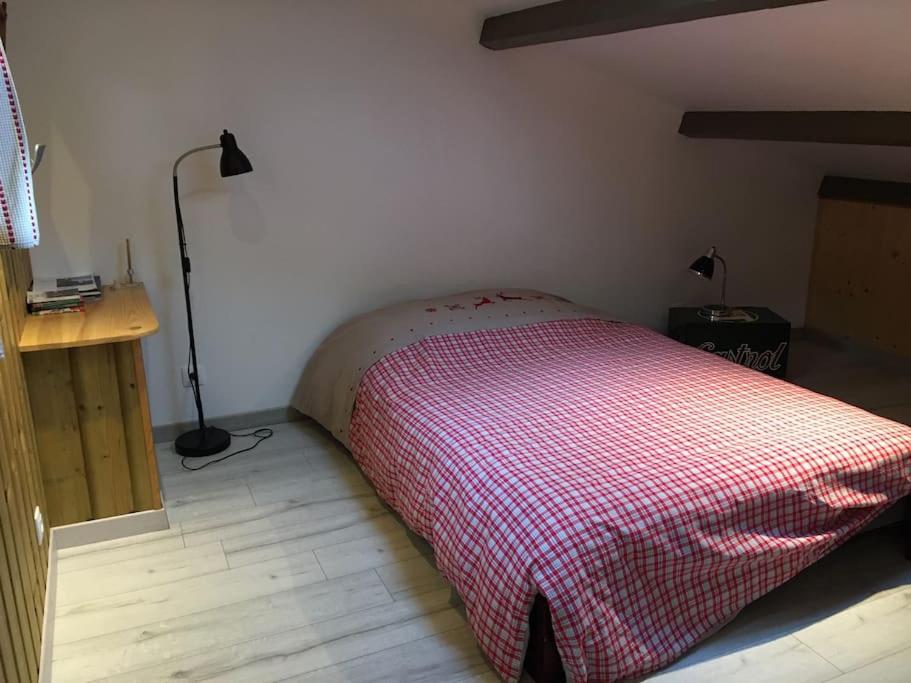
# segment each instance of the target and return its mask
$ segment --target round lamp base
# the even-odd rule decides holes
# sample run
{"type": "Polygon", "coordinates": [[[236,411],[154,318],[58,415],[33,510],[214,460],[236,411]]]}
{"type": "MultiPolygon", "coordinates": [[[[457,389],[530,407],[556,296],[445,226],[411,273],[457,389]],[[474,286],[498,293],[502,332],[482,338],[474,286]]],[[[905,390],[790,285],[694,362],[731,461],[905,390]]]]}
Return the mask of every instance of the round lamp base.
{"type": "Polygon", "coordinates": [[[230,446],[231,436],[227,431],[214,427],[207,427],[201,430],[197,429],[182,434],[175,440],[175,449],[178,454],[184,457],[206,457],[223,452],[230,446]]]}

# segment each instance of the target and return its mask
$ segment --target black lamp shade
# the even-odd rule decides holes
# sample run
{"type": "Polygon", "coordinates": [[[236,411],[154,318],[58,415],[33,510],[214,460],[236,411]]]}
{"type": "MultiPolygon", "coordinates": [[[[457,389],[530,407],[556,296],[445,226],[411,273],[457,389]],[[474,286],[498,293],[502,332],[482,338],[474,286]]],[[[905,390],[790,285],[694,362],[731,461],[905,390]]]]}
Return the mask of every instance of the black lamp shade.
{"type": "Polygon", "coordinates": [[[689,270],[699,276],[706,279],[711,280],[714,274],[715,262],[714,258],[704,255],[695,260],[690,266],[689,270]]]}
{"type": "Polygon", "coordinates": [[[220,172],[222,177],[228,177],[248,173],[253,170],[252,165],[248,158],[238,147],[234,135],[225,130],[220,137],[222,149],[222,154],[220,162],[220,172]]]}

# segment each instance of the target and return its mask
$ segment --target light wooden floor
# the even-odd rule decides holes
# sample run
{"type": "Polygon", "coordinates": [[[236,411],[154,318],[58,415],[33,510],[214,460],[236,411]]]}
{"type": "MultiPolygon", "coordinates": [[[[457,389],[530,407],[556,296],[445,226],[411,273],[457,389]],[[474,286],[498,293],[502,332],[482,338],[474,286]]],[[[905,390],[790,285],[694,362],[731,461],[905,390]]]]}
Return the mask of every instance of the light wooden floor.
{"type": "MultiPolygon", "coordinates": [[[[158,450],[172,530],[60,552],[53,674],[54,681],[230,680],[235,681],[497,681],[479,654],[461,611],[451,604],[449,590],[434,569],[425,544],[418,542],[384,509],[346,454],[306,422],[276,426],[276,436],[251,453],[198,473],[182,472],[168,444],[158,450]]],[[[901,558],[901,540],[892,528],[864,534],[780,589],[748,607],[736,620],[666,671],[648,678],[655,681],[905,682],[911,680],[911,564],[901,558]]],[[[817,344],[803,343],[795,347],[793,379],[897,419],[911,420],[911,373],[838,353],[817,344]]]]}

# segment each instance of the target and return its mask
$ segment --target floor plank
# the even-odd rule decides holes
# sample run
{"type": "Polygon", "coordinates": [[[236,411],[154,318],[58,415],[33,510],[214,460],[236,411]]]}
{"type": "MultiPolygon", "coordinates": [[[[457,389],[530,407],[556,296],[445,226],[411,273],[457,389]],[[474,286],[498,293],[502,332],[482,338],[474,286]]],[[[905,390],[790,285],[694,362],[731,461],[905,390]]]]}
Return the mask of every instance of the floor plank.
{"type": "Polygon", "coordinates": [[[87,602],[61,606],[56,611],[54,639],[56,644],[72,642],[198,612],[279,592],[321,581],[326,579],[312,552],[215,573],[87,602]]]}
{"type": "Polygon", "coordinates": [[[713,658],[699,659],[685,658],[672,667],[647,679],[656,683],[704,683],[738,681],[749,681],[753,683],[821,683],[841,674],[839,670],[794,637],[789,636],[768,642],[740,649],[729,654],[713,658]]]}
{"type": "Polygon", "coordinates": [[[246,535],[222,541],[231,567],[238,567],[265,560],[292,555],[310,550],[317,550],[349,541],[401,533],[400,523],[389,513],[377,512],[371,515],[355,513],[316,520],[305,527],[286,527],[267,534],[246,535]]]}
{"type": "MultiPolygon", "coordinates": [[[[890,591],[882,595],[876,595],[853,606],[848,610],[837,612],[794,633],[797,638],[843,671],[849,671],[904,650],[911,642],[911,587],[895,591],[890,591]]],[[[907,672],[907,680],[911,680],[911,668],[907,672]]]]}
{"type": "MultiPolygon", "coordinates": [[[[91,568],[115,565],[121,562],[137,558],[150,556],[184,547],[184,540],[179,526],[164,531],[141,535],[142,540],[123,544],[124,539],[108,542],[97,543],[58,551],[57,572],[62,574],[91,568]]],[[[135,539],[141,537],[129,537],[135,539]]]]}
{"type": "Polygon", "coordinates": [[[317,478],[307,478],[302,481],[250,481],[250,490],[256,505],[263,505],[288,500],[305,500],[309,502],[317,502],[373,493],[371,487],[361,474],[355,469],[347,468],[335,473],[317,478]]]}
{"type": "Polygon", "coordinates": [[[346,542],[319,549],[315,551],[319,563],[328,577],[336,577],[402,561],[417,557],[420,553],[400,524],[382,534],[346,542]]]}
{"type": "Polygon", "coordinates": [[[306,457],[306,449],[302,446],[292,447],[260,453],[259,447],[253,451],[235,456],[225,462],[194,472],[187,471],[182,469],[161,477],[162,486],[176,495],[184,489],[191,489],[197,486],[206,486],[221,482],[242,480],[257,476],[283,476],[298,479],[304,477],[313,467],[311,460],[306,457]]]}
{"type": "Polygon", "coordinates": [[[211,486],[201,486],[194,490],[189,490],[173,496],[165,489],[167,515],[171,523],[180,523],[225,511],[235,511],[239,509],[254,507],[255,503],[247,484],[244,480],[220,482],[211,486]]]}
{"type": "Polygon", "coordinates": [[[125,682],[138,680],[149,681],[186,680],[191,681],[212,680],[258,683],[264,681],[274,681],[332,666],[407,643],[435,636],[465,626],[464,618],[448,605],[448,591],[441,591],[434,595],[429,593],[422,601],[404,601],[351,613],[315,624],[295,628],[276,634],[212,650],[189,657],[171,660],[157,667],[127,673],[108,680],[125,682]]]}
{"type": "Polygon", "coordinates": [[[384,565],[376,568],[376,572],[395,599],[402,599],[430,591],[448,587],[448,584],[433,564],[432,560],[422,555],[406,560],[384,565]]]}
{"type": "Polygon", "coordinates": [[[54,649],[54,678],[71,683],[79,683],[157,666],[203,652],[207,652],[309,626],[348,614],[356,614],[391,603],[392,599],[374,571],[320,582],[173,618],[161,620],[89,639],[58,645],[54,649]]]}
{"type": "Polygon", "coordinates": [[[355,496],[314,502],[294,500],[212,515],[182,523],[184,541],[187,546],[202,544],[220,540],[227,541],[234,538],[259,534],[267,534],[291,527],[304,528],[323,519],[351,515],[374,516],[387,510],[372,492],[355,496]]]}
{"type": "Polygon", "coordinates": [[[911,678],[911,647],[869,664],[861,668],[844,674],[832,679],[832,683],[907,683],[911,678]]]}
{"type": "Polygon", "coordinates": [[[176,582],[229,569],[221,543],[212,543],[195,547],[179,549],[117,562],[101,567],[97,566],[69,573],[58,585],[56,600],[57,607],[78,603],[85,603],[102,598],[176,582]]]}
{"type": "Polygon", "coordinates": [[[478,650],[473,635],[466,625],[435,636],[412,642],[302,675],[289,677],[285,680],[304,683],[446,683],[458,680],[468,674],[475,674],[484,671],[487,667],[478,650]]]}

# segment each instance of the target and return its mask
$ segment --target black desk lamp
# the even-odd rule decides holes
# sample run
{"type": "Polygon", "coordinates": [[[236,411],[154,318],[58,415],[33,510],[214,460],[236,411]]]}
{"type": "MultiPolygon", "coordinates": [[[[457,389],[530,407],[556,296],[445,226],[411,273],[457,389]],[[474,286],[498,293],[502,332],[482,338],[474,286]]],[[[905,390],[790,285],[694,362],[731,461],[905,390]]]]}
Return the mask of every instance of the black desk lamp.
{"type": "Polygon", "coordinates": [[[227,449],[231,442],[231,436],[227,431],[206,425],[204,415],[200,389],[198,367],[190,295],[190,280],[191,264],[187,252],[187,247],[179,199],[178,178],[178,166],[184,159],[193,154],[212,149],[222,149],[220,171],[222,178],[252,172],[252,166],[248,158],[239,150],[234,135],[225,130],[220,137],[220,144],[197,147],[186,152],[179,157],[173,166],[173,188],[188,325],[190,365],[188,369],[189,380],[193,390],[198,419],[198,428],[180,435],[175,442],[175,448],[178,454],[187,457],[202,457],[217,454],[227,449]]]}
{"type": "Polygon", "coordinates": [[[730,312],[726,304],[726,290],[727,270],[725,260],[718,254],[715,246],[712,246],[705,254],[694,261],[690,266],[689,270],[698,276],[711,281],[713,279],[716,261],[721,263],[723,274],[722,282],[721,301],[720,306],[716,304],[704,306],[702,310],[710,320],[717,320],[722,318],[730,312]]]}

